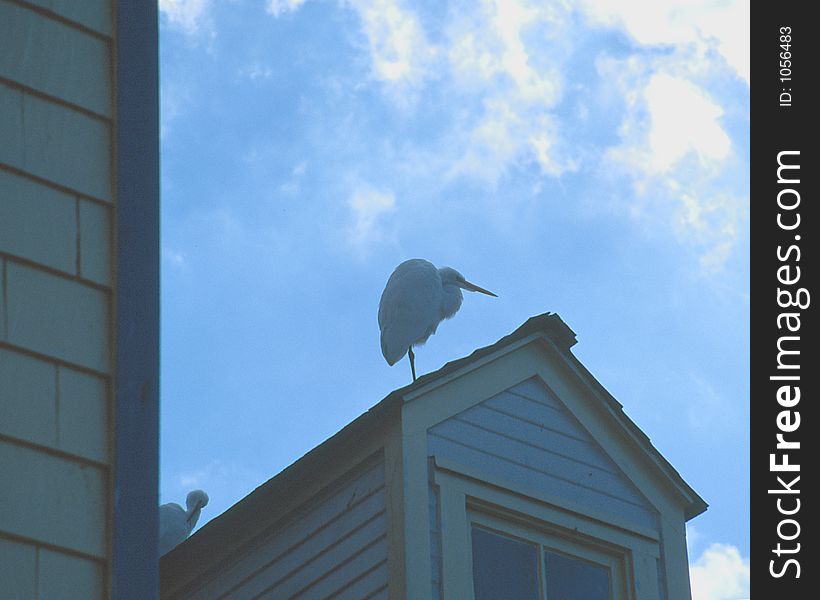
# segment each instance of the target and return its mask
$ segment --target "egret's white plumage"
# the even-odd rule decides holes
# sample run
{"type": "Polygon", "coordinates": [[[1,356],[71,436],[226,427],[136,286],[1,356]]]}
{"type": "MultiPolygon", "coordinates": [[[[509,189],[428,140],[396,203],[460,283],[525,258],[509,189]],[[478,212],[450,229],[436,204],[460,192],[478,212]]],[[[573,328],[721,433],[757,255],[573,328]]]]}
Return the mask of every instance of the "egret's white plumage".
{"type": "Polygon", "coordinates": [[[381,350],[388,364],[393,365],[409,352],[414,374],[412,347],[423,344],[436,330],[440,322],[455,315],[462,303],[462,290],[475,291],[494,296],[495,294],[467,281],[458,271],[449,267],[436,268],[431,262],[421,259],[411,259],[400,264],[391,275],[382,294],[379,307],[378,320],[381,333],[381,350]]]}
{"type": "Polygon", "coordinates": [[[207,494],[201,490],[194,490],[187,495],[186,502],[187,511],[183,509],[179,504],[173,503],[162,504],[159,508],[159,556],[163,555],[185,540],[191,533],[200,515],[202,508],[208,504],[209,499],[207,494]]]}

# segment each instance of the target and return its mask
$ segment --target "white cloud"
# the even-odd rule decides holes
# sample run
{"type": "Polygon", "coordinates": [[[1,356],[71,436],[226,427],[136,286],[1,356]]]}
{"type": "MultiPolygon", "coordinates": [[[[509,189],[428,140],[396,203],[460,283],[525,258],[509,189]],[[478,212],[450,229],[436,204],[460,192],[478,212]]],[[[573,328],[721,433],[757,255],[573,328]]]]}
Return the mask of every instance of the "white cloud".
{"type": "MultiPolygon", "coordinates": [[[[465,101],[481,108],[453,120],[441,137],[443,141],[437,159],[441,175],[474,178],[493,186],[512,165],[533,162],[549,177],[576,170],[580,165],[562,135],[562,122],[553,115],[564,91],[563,58],[571,54],[573,9],[581,10],[588,20],[600,26],[621,28],[642,46],[674,46],[673,59],[662,59],[644,70],[648,81],[631,81],[639,86],[652,123],[646,142],[637,153],[633,144],[618,149],[622,160],[655,171],[666,170],[691,151],[704,160],[725,157],[730,147],[729,139],[719,122],[723,109],[680,71],[696,72],[708,68],[713,49],[748,82],[748,26],[749,3],[738,0],[672,0],[612,2],[605,0],[580,0],[549,6],[525,0],[483,0],[479,3],[455,4],[446,14],[434,39],[425,29],[420,10],[401,0],[338,0],[357,14],[372,75],[398,109],[413,111],[424,105],[419,101],[431,82],[441,82],[455,99],[466,93],[465,101]],[[686,114],[676,114],[680,107],[686,107],[686,114]]],[[[170,21],[188,32],[198,29],[212,0],[160,0],[160,8],[170,21]]],[[[275,17],[298,11],[307,0],[266,0],[266,11],[275,17]]],[[[244,69],[242,74],[252,79],[270,76],[270,70],[257,65],[244,69]]]]}
{"type": "Polygon", "coordinates": [[[684,209],[678,213],[676,222],[680,235],[702,246],[702,251],[699,257],[701,272],[708,274],[720,272],[740,239],[742,223],[747,222],[748,214],[744,209],[747,200],[735,195],[716,192],[712,194],[705,194],[699,198],[683,194],[679,197],[684,209]]]}
{"type": "Polygon", "coordinates": [[[161,105],[160,118],[160,137],[163,142],[173,130],[173,123],[180,117],[184,116],[193,103],[192,96],[187,85],[181,81],[170,78],[163,78],[160,90],[160,101],[161,105]]]}
{"type": "Polygon", "coordinates": [[[172,265],[176,267],[183,267],[186,261],[183,253],[177,251],[170,248],[165,247],[162,251],[163,258],[172,265]]]}
{"type": "Polygon", "coordinates": [[[299,192],[301,188],[301,182],[307,170],[308,165],[307,161],[302,161],[294,166],[291,172],[291,176],[289,180],[281,184],[278,189],[281,192],[288,195],[293,195],[299,192]]]}
{"type": "Polygon", "coordinates": [[[448,58],[446,68],[455,95],[466,92],[481,102],[482,109],[475,115],[465,118],[451,133],[452,160],[447,172],[448,177],[465,176],[481,180],[493,186],[512,164],[533,161],[546,174],[556,176],[577,166],[574,162],[563,157],[558,121],[552,112],[561,97],[563,85],[559,61],[537,44],[526,43],[526,35],[535,27],[547,28],[557,33],[566,24],[562,15],[548,8],[535,6],[518,0],[486,1],[474,14],[455,19],[449,24],[446,51],[441,53],[448,58]]]}
{"type": "Polygon", "coordinates": [[[744,600],[750,598],[750,561],[748,557],[741,557],[739,550],[735,546],[715,543],[708,547],[694,563],[690,565],[690,579],[692,590],[692,600],[744,600]]]}
{"type": "Polygon", "coordinates": [[[266,7],[267,12],[276,17],[289,13],[297,11],[305,2],[307,0],[267,0],[266,7]]]}
{"type": "Polygon", "coordinates": [[[241,68],[239,71],[240,76],[251,80],[262,79],[267,79],[271,77],[273,73],[272,67],[258,63],[253,63],[241,68]]]}
{"type": "Polygon", "coordinates": [[[429,42],[418,17],[413,11],[404,8],[398,0],[348,0],[348,4],[358,13],[362,26],[362,30],[366,39],[374,78],[387,86],[386,88],[395,101],[405,106],[415,101],[413,94],[419,90],[431,73],[431,65],[436,60],[437,49],[429,42]]]}
{"type": "MultiPolygon", "coordinates": [[[[650,76],[639,94],[627,93],[628,111],[621,130],[624,143],[610,151],[610,157],[645,175],[654,175],[668,172],[690,153],[698,157],[704,167],[728,157],[731,149],[731,141],[719,122],[724,112],[703,90],[686,79],[661,73],[650,76]]],[[[627,84],[631,87],[640,84],[634,79],[627,84]]]]}
{"type": "Polygon", "coordinates": [[[420,16],[395,0],[351,0],[348,4],[358,13],[367,42],[367,50],[374,78],[379,81],[387,97],[402,111],[429,110],[431,106],[418,101],[435,84],[457,103],[445,108],[455,116],[441,133],[441,143],[434,154],[419,153],[419,169],[426,172],[433,170],[447,179],[465,177],[482,181],[493,186],[512,164],[534,162],[547,174],[554,175],[575,167],[574,163],[562,157],[557,121],[550,112],[561,98],[560,67],[526,40],[529,30],[561,19],[552,10],[519,0],[486,1],[477,6],[473,4],[455,6],[445,18],[434,43],[423,27],[420,16]]]}
{"type": "MultiPolygon", "coordinates": [[[[464,176],[493,186],[514,165],[536,164],[544,175],[555,177],[581,167],[577,146],[569,146],[564,122],[555,113],[565,91],[566,61],[576,38],[573,8],[580,9],[597,25],[624,28],[640,45],[672,45],[678,47],[673,55],[643,66],[642,78],[621,86],[622,94],[634,96],[634,85],[643,91],[638,99],[652,121],[648,139],[619,148],[621,160],[656,171],[668,169],[691,151],[705,161],[725,157],[730,148],[729,139],[719,122],[723,109],[690,80],[692,74],[709,68],[712,48],[742,72],[742,56],[748,56],[748,39],[734,32],[738,27],[721,27],[732,20],[748,18],[748,6],[741,2],[662,0],[654,3],[587,0],[551,5],[523,0],[491,0],[455,4],[442,16],[434,35],[425,29],[422,11],[401,0],[339,0],[357,14],[372,75],[395,106],[404,112],[430,108],[420,100],[437,85],[459,104],[450,108],[454,117],[441,133],[436,155],[418,151],[420,171],[435,171],[446,179],[464,176]],[[683,106],[687,114],[675,114],[683,106]]],[[[304,0],[276,0],[269,2],[269,12],[276,15],[299,8],[304,0]]]]}
{"type": "Polygon", "coordinates": [[[159,0],[159,8],[160,12],[167,20],[171,27],[181,30],[187,34],[196,34],[207,22],[207,16],[212,0],[159,0]]]}
{"type": "Polygon", "coordinates": [[[579,0],[579,4],[591,22],[609,26],[620,26],[641,45],[666,45],[689,46],[696,55],[703,57],[707,49],[714,48],[743,80],[749,83],[749,9],[749,2],[744,0],[656,0],[649,2],[638,0],[614,2],[606,0],[579,0]]]}
{"type": "Polygon", "coordinates": [[[703,162],[723,159],[728,155],[731,145],[730,139],[720,125],[719,120],[723,113],[722,109],[711,101],[705,93],[690,82],[686,80],[665,75],[654,75],[644,91],[652,125],[649,134],[649,148],[654,158],[647,162],[659,171],[667,170],[689,152],[695,152],[703,162]]]}
{"type": "Polygon", "coordinates": [[[416,157],[416,168],[437,178],[468,177],[494,185],[512,164],[533,162],[545,173],[553,176],[577,167],[575,162],[562,156],[565,147],[560,143],[558,122],[550,112],[561,98],[560,68],[525,39],[532,27],[542,27],[567,16],[565,11],[546,8],[520,0],[485,1],[477,7],[472,3],[456,6],[447,12],[433,39],[425,27],[422,12],[401,0],[340,0],[340,4],[351,9],[357,15],[361,28],[361,44],[371,75],[393,107],[411,116],[432,107],[421,99],[429,92],[442,88],[444,94],[435,93],[437,103],[441,98],[464,99],[464,106],[457,104],[444,107],[455,115],[440,135],[441,143],[433,154],[418,148],[408,153],[416,157]]]}
{"type": "MultiPolygon", "coordinates": [[[[719,76],[725,80],[727,63],[748,80],[748,37],[725,25],[748,21],[748,5],[738,1],[684,0],[614,3],[603,0],[577,0],[548,4],[524,0],[457,1],[434,15],[404,0],[338,0],[357,15],[361,29],[361,48],[373,79],[391,105],[412,119],[427,112],[442,120],[433,144],[394,140],[403,175],[449,183],[456,179],[473,180],[495,189],[502,178],[514,169],[538,170],[545,178],[581,170],[611,177],[613,173],[627,174],[634,186],[634,196],[621,200],[620,208],[653,224],[672,228],[681,240],[697,249],[703,273],[719,272],[737,247],[746,214],[743,193],[725,183],[727,172],[742,170],[724,122],[726,110],[708,86],[719,76]],[[577,58],[579,33],[578,10],[597,26],[622,29],[638,43],[625,59],[606,57],[602,38],[597,61],[599,80],[579,79],[570,67],[577,58]],[[619,130],[620,142],[601,154],[601,142],[592,125],[593,119],[606,125],[619,108],[625,111],[619,130]]],[[[360,209],[350,238],[363,241],[377,235],[388,207],[360,209]]],[[[301,0],[275,2],[277,14],[299,8],[301,0]]],[[[585,61],[594,60],[595,42],[584,41],[585,61]]]]}
{"type": "Polygon", "coordinates": [[[395,197],[392,191],[378,190],[366,184],[361,184],[353,193],[348,203],[354,214],[354,222],[349,231],[350,241],[360,247],[382,240],[384,236],[383,225],[385,216],[395,210],[395,197]]]}
{"type": "Polygon", "coordinates": [[[449,62],[448,66],[457,85],[476,91],[485,91],[509,86],[511,94],[526,102],[534,102],[552,105],[558,97],[559,85],[559,72],[555,69],[545,68],[545,63],[536,68],[534,60],[532,42],[526,43],[523,35],[537,25],[553,25],[557,27],[565,24],[562,17],[548,9],[531,5],[521,0],[486,0],[478,9],[460,11],[448,23],[446,55],[449,62]]]}
{"type": "Polygon", "coordinates": [[[633,57],[625,60],[600,57],[597,67],[601,77],[612,82],[625,100],[626,110],[619,130],[621,143],[608,149],[602,166],[624,173],[632,179],[634,195],[626,201],[630,213],[653,227],[671,227],[681,240],[697,249],[702,274],[719,273],[737,246],[743,224],[747,221],[746,200],[738,192],[736,183],[727,183],[726,173],[740,168],[732,142],[723,125],[724,111],[706,91],[688,78],[687,67],[674,58],[657,63],[633,57]]]}
{"type": "MultiPolygon", "coordinates": [[[[493,185],[510,166],[521,161],[534,161],[545,175],[557,176],[582,166],[562,133],[563,122],[555,114],[570,75],[565,60],[575,36],[569,5],[546,6],[521,0],[485,0],[477,10],[456,10],[447,27],[438,57],[446,57],[446,64],[438,64],[438,70],[449,75],[454,94],[466,93],[482,102],[478,116],[457,121],[451,134],[449,150],[453,157],[447,174],[474,177],[493,185]]],[[[630,126],[645,137],[631,140],[619,150],[622,159],[649,172],[667,171],[691,152],[706,165],[726,158],[731,152],[731,141],[720,121],[724,113],[720,105],[691,79],[715,68],[709,50],[716,50],[748,81],[748,37],[735,32],[739,27],[720,27],[733,21],[748,22],[748,6],[741,2],[700,2],[693,5],[687,0],[666,0],[648,5],[644,2],[613,3],[602,0],[580,0],[579,5],[600,25],[624,27],[641,45],[678,45],[674,52],[638,60],[616,61],[618,69],[627,66],[626,75],[615,76],[623,80],[619,90],[632,106],[630,126]],[[642,128],[637,115],[648,117],[648,128],[642,128]]]]}
{"type": "Polygon", "coordinates": [[[706,18],[701,20],[699,24],[701,32],[706,36],[717,40],[718,50],[727,62],[748,85],[750,81],[750,6],[748,1],[737,0],[729,3],[715,5],[714,11],[706,18]]]}
{"type": "Polygon", "coordinates": [[[690,557],[694,554],[694,550],[699,547],[704,538],[704,534],[694,525],[692,525],[691,521],[685,524],[687,552],[690,557]]]}

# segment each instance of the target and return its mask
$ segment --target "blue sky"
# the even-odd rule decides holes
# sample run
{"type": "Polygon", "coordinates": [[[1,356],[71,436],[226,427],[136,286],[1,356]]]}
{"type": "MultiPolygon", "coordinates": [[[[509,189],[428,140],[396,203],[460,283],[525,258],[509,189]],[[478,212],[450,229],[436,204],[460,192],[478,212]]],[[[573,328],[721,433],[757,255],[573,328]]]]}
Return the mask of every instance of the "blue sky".
{"type": "Polygon", "coordinates": [[[211,519],[410,379],[406,361],[389,368],[380,354],[376,316],[380,293],[393,268],[407,258],[422,257],[457,269],[501,298],[468,295],[459,314],[417,352],[417,368],[423,373],[499,339],[536,313],[555,311],[579,334],[575,353],[711,507],[688,527],[695,600],[747,598],[749,591],[748,413],[749,379],[749,92],[748,5],[742,2],[665,1],[461,2],[378,0],[160,0],[162,123],[162,502],[182,502],[189,489],[204,488],[212,498],[200,523],[211,519]]]}

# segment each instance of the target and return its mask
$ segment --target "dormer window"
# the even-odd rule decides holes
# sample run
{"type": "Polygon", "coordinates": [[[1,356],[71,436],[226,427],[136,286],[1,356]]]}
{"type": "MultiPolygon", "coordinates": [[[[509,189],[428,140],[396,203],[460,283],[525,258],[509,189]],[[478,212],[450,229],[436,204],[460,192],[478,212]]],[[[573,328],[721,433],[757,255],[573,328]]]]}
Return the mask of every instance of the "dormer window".
{"type": "Polygon", "coordinates": [[[561,552],[532,541],[513,538],[504,533],[490,530],[478,525],[472,525],[472,541],[473,577],[475,600],[608,600],[612,599],[610,570],[608,566],[561,552]]]}
{"type": "Polygon", "coordinates": [[[547,598],[574,598],[590,600],[608,600],[610,596],[610,577],[609,570],[602,565],[544,549],[544,575],[547,598]]]}
{"type": "Polygon", "coordinates": [[[473,525],[472,535],[473,580],[476,600],[499,600],[503,598],[510,600],[538,600],[543,597],[539,590],[539,547],[535,544],[505,536],[473,525]]]}
{"type": "MultiPolygon", "coordinates": [[[[472,596],[475,600],[624,600],[634,598],[634,577],[647,578],[654,574],[647,572],[637,573],[633,563],[637,560],[649,567],[653,561],[648,555],[657,555],[657,548],[651,548],[631,536],[625,537],[608,528],[597,529],[601,537],[586,534],[590,524],[581,516],[568,518],[559,525],[560,519],[550,518],[557,513],[548,511],[539,516],[536,507],[512,495],[495,496],[495,500],[503,500],[506,506],[492,505],[480,499],[481,489],[473,486],[472,494],[464,496],[464,516],[470,527],[452,534],[466,537],[471,558],[472,596]]],[[[451,538],[447,544],[450,553],[458,551],[458,541],[451,538]]],[[[447,478],[439,478],[444,485],[442,493],[449,494],[447,478]]],[[[470,596],[469,590],[464,590],[465,598],[470,596]]]]}

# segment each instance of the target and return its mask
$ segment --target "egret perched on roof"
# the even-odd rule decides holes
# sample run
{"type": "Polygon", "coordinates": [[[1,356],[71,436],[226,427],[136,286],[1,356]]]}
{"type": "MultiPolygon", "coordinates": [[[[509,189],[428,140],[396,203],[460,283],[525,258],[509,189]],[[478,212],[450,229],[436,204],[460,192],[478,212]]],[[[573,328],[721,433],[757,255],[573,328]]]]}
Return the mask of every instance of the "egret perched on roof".
{"type": "Polygon", "coordinates": [[[413,347],[423,344],[436,330],[441,321],[454,316],[462,304],[462,289],[498,297],[493,293],[469,282],[457,271],[449,267],[437,268],[427,260],[411,259],[400,264],[391,275],[382,294],[379,307],[378,320],[381,333],[381,350],[388,364],[392,366],[407,353],[410,361],[413,380],[416,380],[413,347]]]}
{"type": "Polygon", "coordinates": [[[203,490],[193,490],[187,496],[186,500],[187,512],[177,503],[167,503],[159,506],[159,556],[163,555],[187,539],[196,524],[202,508],[208,504],[210,498],[203,490]]]}

